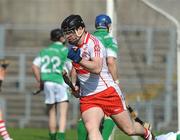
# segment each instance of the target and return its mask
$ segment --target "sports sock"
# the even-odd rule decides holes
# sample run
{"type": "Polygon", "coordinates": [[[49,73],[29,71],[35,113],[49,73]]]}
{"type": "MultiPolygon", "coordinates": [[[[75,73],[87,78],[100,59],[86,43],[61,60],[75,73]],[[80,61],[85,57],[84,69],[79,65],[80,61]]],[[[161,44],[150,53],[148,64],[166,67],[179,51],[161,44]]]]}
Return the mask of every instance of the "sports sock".
{"type": "Polygon", "coordinates": [[[103,122],[103,127],[101,133],[102,131],[103,140],[108,140],[112,132],[115,125],[116,124],[112,121],[114,120],[109,119],[105,119],[103,122]]]}
{"type": "Polygon", "coordinates": [[[144,135],[144,139],[147,140],[154,140],[154,137],[150,130],[149,130],[145,128],[144,127],[145,130],[144,135]]]}
{"type": "Polygon", "coordinates": [[[77,126],[78,136],[78,140],[87,140],[87,132],[83,121],[82,120],[81,118],[78,122],[77,126]]]}
{"type": "Polygon", "coordinates": [[[1,120],[0,123],[0,134],[3,139],[4,140],[9,140],[10,138],[9,134],[8,133],[5,125],[5,121],[3,120],[1,120]]]}
{"type": "Polygon", "coordinates": [[[49,133],[50,140],[56,140],[56,133],[49,133]]]}
{"type": "Polygon", "coordinates": [[[65,133],[63,132],[57,132],[56,135],[56,140],[65,140],[65,133]]]}

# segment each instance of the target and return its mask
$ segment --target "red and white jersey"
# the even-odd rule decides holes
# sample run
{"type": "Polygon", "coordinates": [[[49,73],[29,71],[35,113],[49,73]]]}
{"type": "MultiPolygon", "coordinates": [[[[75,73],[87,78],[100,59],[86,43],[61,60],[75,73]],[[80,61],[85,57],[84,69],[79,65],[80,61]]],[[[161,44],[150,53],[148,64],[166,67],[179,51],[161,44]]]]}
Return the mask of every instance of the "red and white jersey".
{"type": "Polygon", "coordinates": [[[87,96],[95,94],[104,90],[108,87],[112,86],[116,88],[117,85],[115,84],[109,71],[108,70],[106,59],[106,52],[105,48],[99,40],[94,36],[86,32],[86,35],[84,40],[81,46],[77,46],[81,49],[81,53],[82,59],[90,60],[94,57],[99,57],[103,58],[103,65],[100,74],[94,74],[85,69],[77,63],[74,63],[73,61],[73,66],[76,70],[78,75],[78,78],[80,82],[80,95],[83,96],[87,96]]]}

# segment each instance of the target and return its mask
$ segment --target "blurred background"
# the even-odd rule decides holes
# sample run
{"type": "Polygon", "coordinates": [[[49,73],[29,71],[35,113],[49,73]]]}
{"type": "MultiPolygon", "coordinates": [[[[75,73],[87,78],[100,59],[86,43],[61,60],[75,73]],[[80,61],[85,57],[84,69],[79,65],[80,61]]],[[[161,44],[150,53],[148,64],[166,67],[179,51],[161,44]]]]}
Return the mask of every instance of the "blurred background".
{"type": "MultiPolygon", "coordinates": [[[[114,21],[113,34],[117,39],[119,46],[119,50],[118,67],[121,86],[124,93],[130,105],[138,111],[139,117],[150,122],[154,130],[165,132],[178,130],[177,87],[177,40],[178,36],[177,31],[180,12],[179,6],[180,2],[179,0],[106,0],[19,0],[0,0],[0,58],[5,58],[9,59],[11,63],[8,68],[7,75],[2,87],[1,99],[1,103],[4,109],[6,119],[8,127],[24,128],[28,127],[41,128],[47,128],[47,116],[42,93],[38,95],[34,96],[30,93],[35,90],[35,80],[32,74],[31,65],[34,58],[42,48],[46,47],[50,43],[49,34],[51,29],[60,27],[62,20],[71,14],[80,14],[84,21],[89,32],[93,32],[95,29],[94,25],[95,17],[99,14],[108,12],[108,1],[114,1],[114,6],[111,10],[114,21]]],[[[79,117],[78,100],[70,96],[70,106],[68,118],[68,128],[74,128],[79,117]]]]}

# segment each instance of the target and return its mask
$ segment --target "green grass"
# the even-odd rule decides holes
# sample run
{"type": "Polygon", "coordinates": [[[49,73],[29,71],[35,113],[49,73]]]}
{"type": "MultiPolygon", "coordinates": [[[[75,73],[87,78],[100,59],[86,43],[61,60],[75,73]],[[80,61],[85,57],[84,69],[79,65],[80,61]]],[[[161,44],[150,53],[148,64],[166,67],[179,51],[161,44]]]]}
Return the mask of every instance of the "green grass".
{"type": "MultiPolygon", "coordinates": [[[[29,128],[22,129],[16,128],[9,128],[8,130],[10,134],[13,139],[14,140],[49,140],[48,129],[29,128]]],[[[127,136],[118,130],[115,130],[114,140],[132,140],[132,138],[127,136]]],[[[67,130],[66,133],[66,140],[77,140],[77,134],[75,129],[71,129],[73,130],[67,130]]],[[[140,139],[138,140],[143,140],[141,139],[140,139]]]]}
{"type": "MultiPolygon", "coordinates": [[[[13,139],[14,140],[49,140],[49,134],[48,129],[44,129],[32,128],[18,129],[20,128],[12,128],[8,129],[8,130],[10,134],[13,139]]],[[[77,140],[77,135],[75,130],[67,130],[66,135],[66,140],[77,140]]]]}

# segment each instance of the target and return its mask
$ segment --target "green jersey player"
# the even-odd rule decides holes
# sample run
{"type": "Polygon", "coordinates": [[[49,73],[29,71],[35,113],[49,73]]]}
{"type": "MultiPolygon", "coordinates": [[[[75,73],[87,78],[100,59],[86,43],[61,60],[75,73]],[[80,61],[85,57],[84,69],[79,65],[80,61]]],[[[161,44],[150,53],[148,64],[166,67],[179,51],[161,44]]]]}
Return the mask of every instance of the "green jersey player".
{"type": "Polygon", "coordinates": [[[32,67],[33,72],[36,79],[39,84],[39,88],[43,88],[43,89],[45,96],[45,103],[47,106],[49,118],[49,130],[50,140],[64,140],[64,130],[65,132],[67,114],[68,104],[67,85],[64,83],[62,75],[63,69],[64,66],[67,61],[67,57],[68,49],[64,45],[65,40],[62,31],[59,29],[55,29],[51,31],[51,41],[53,41],[52,45],[51,43],[47,48],[41,50],[38,56],[34,59],[32,67]],[[59,112],[55,109],[59,109],[61,117],[57,117],[57,112],[59,112]],[[56,125],[57,123],[59,127],[57,130],[56,125]],[[58,122],[56,123],[57,118],[59,118],[58,122]]]}
{"type": "Polygon", "coordinates": [[[117,41],[110,35],[111,27],[111,20],[109,16],[103,14],[96,16],[95,24],[96,30],[93,35],[97,37],[103,44],[106,48],[107,56],[107,60],[108,68],[113,78],[113,80],[119,84],[119,82],[117,72],[117,67],[116,63],[117,57],[118,48],[117,41]]]}

